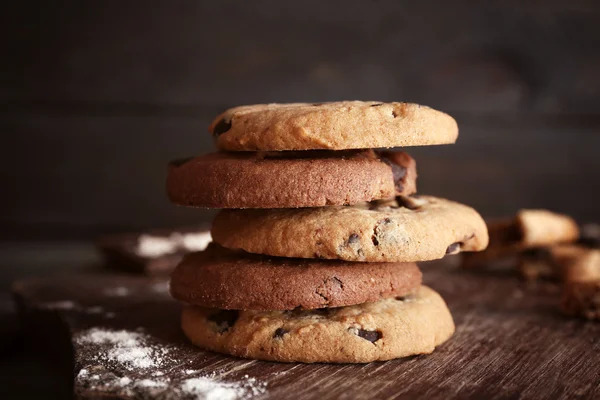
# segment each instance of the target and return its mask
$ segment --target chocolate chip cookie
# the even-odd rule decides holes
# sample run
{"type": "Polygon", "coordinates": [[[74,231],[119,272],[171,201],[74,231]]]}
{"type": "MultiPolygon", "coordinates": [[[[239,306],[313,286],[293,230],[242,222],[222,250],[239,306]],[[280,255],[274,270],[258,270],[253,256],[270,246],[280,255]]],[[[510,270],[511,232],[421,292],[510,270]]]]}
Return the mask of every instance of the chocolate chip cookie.
{"type": "Polygon", "coordinates": [[[330,205],[344,205],[392,197],[399,194],[406,195],[416,193],[416,162],[405,152],[360,150],[353,151],[262,152],[258,153],[213,153],[188,160],[170,163],[167,181],[167,193],[173,203],[186,206],[220,208],[281,208],[314,207],[330,205]]]}
{"type": "Polygon", "coordinates": [[[185,303],[220,309],[269,310],[313,309],[327,307],[336,307],[377,301],[383,298],[405,296],[415,291],[421,285],[421,274],[415,263],[376,263],[362,264],[333,260],[316,260],[270,257],[229,250],[213,244],[206,251],[191,254],[185,257],[172,274],[170,288],[173,297],[185,303]]]}
{"type": "Polygon", "coordinates": [[[227,248],[244,250],[253,253],[287,257],[338,259],[349,261],[382,262],[408,262],[432,260],[463,251],[477,251],[485,249],[489,240],[485,222],[474,209],[458,203],[430,196],[398,196],[395,200],[379,201],[352,206],[340,206],[305,209],[255,210],[222,210],[214,221],[212,229],[213,240],[227,248]]]}
{"type": "Polygon", "coordinates": [[[579,229],[576,223],[571,217],[546,210],[527,209],[519,211],[514,218],[492,221],[488,223],[489,235],[490,240],[488,248],[483,252],[463,255],[463,267],[474,267],[481,266],[498,259],[515,255],[528,249],[532,249],[574,242],[579,238],[579,229]]]}
{"type": "Polygon", "coordinates": [[[535,249],[524,252],[521,256],[519,266],[519,270],[524,277],[529,280],[535,280],[539,278],[558,279],[568,282],[587,281],[600,280],[600,249],[588,248],[578,245],[560,245],[544,248],[535,249]]]}
{"type": "Polygon", "coordinates": [[[332,150],[379,148],[407,146],[417,146],[454,143],[458,135],[458,128],[455,120],[447,114],[418,104],[350,101],[328,103],[264,104],[235,107],[226,111],[215,119],[209,127],[219,149],[233,151],[268,151],[325,149],[332,150]]]}
{"type": "Polygon", "coordinates": [[[290,362],[306,362],[363,363],[429,353],[437,346],[446,341],[454,332],[454,323],[445,302],[434,290],[423,286],[414,295],[381,300],[377,302],[345,307],[310,310],[276,311],[245,311],[223,310],[190,306],[184,309],[182,317],[182,327],[186,335],[195,345],[210,350],[245,358],[290,362]]]}

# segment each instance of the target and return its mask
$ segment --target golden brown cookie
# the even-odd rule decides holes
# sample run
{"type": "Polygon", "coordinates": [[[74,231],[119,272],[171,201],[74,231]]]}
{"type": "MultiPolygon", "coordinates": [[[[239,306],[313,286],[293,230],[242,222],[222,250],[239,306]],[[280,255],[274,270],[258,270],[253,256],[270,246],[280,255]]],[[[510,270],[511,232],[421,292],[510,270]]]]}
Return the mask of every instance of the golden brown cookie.
{"type": "Polygon", "coordinates": [[[484,266],[493,261],[506,257],[510,257],[529,249],[551,246],[564,243],[570,243],[576,241],[579,236],[579,229],[576,223],[571,217],[546,210],[520,210],[515,218],[498,220],[488,223],[489,239],[489,246],[485,251],[474,254],[464,254],[463,259],[463,267],[470,267],[484,266]]]}
{"type": "Polygon", "coordinates": [[[389,297],[404,296],[414,292],[421,285],[421,273],[415,263],[356,263],[333,260],[317,260],[271,257],[232,251],[213,244],[206,251],[191,254],[185,257],[172,274],[170,286],[173,297],[186,303],[210,308],[248,310],[289,310],[298,308],[309,309],[344,306],[376,301],[389,297]]]}
{"type": "Polygon", "coordinates": [[[313,104],[307,103],[283,104],[264,104],[235,107],[226,111],[215,119],[209,127],[219,149],[231,151],[258,151],[313,150],[323,149],[334,150],[380,148],[408,146],[417,146],[454,143],[458,135],[458,128],[455,120],[447,114],[418,104],[351,101],[313,104]]]}
{"type": "Polygon", "coordinates": [[[405,152],[359,150],[355,151],[324,151],[241,153],[213,153],[188,160],[170,163],[167,181],[167,194],[172,202],[186,206],[220,208],[281,208],[314,207],[330,205],[344,205],[392,197],[398,194],[408,195],[416,192],[416,162],[405,152]]]}
{"type": "Polygon", "coordinates": [[[488,245],[488,234],[484,221],[474,209],[458,203],[430,196],[418,196],[406,197],[400,196],[395,200],[373,202],[361,205],[341,207],[327,207],[308,209],[254,210],[222,210],[213,222],[212,232],[213,240],[227,248],[244,250],[253,253],[287,257],[338,259],[350,261],[383,262],[411,262],[438,259],[447,254],[453,254],[463,251],[480,251],[488,245]]]}
{"type": "Polygon", "coordinates": [[[205,349],[245,358],[290,362],[304,362],[363,363],[429,353],[437,346],[446,341],[454,332],[454,325],[451,314],[442,298],[430,288],[423,286],[413,295],[397,299],[393,298],[352,306],[304,311],[244,311],[222,310],[189,306],[184,309],[182,317],[182,327],[187,337],[196,345],[205,349]]]}
{"type": "Polygon", "coordinates": [[[568,282],[587,281],[600,280],[600,249],[587,248],[580,245],[558,245],[554,247],[533,249],[525,252],[520,256],[519,266],[519,270],[522,276],[529,280],[535,280],[539,278],[558,279],[568,282]]]}

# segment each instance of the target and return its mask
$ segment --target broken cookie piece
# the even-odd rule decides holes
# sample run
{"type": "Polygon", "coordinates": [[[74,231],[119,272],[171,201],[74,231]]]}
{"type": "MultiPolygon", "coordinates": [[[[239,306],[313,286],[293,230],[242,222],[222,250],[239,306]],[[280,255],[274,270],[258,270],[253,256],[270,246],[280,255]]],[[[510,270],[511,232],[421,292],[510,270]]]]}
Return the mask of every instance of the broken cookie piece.
{"type": "MultiPolygon", "coordinates": [[[[482,267],[502,259],[514,257],[529,249],[534,249],[575,242],[579,237],[579,229],[576,223],[571,217],[546,210],[537,209],[533,210],[526,209],[518,212],[514,218],[491,221],[487,223],[489,234],[489,244],[486,250],[478,253],[464,254],[462,265],[467,268],[482,267]]],[[[537,267],[524,267],[533,271],[537,267]]]]}

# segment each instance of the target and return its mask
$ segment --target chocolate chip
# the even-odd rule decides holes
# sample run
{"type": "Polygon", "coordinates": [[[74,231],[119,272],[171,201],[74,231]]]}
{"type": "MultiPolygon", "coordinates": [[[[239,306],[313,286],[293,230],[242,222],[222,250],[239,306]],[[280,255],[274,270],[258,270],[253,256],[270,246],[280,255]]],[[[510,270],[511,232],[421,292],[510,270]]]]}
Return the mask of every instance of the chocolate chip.
{"type": "Polygon", "coordinates": [[[371,107],[378,107],[383,105],[383,103],[376,103],[378,104],[373,104],[369,106],[371,107]]]}
{"type": "Polygon", "coordinates": [[[394,109],[392,112],[393,119],[394,117],[395,119],[398,115],[395,111],[394,109]]]}
{"type": "Polygon", "coordinates": [[[459,241],[448,246],[446,253],[447,255],[456,254],[460,252],[461,244],[459,241]]]}
{"type": "Polygon", "coordinates": [[[372,242],[374,246],[378,246],[380,244],[379,237],[384,231],[385,230],[381,229],[392,222],[390,218],[386,218],[382,220],[379,220],[374,228],[372,237],[371,238],[372,242]]]}
{"type": "Polygon", "coordinates": [[[377,235],[372,235],[371,240],[372,238],[372,242],[374,246],[378,246],[379,245],[379,241],[377,237],[375,236],[377,235]]]}
{"type": "Polygon", "coordinates": [[[235,310],[221,310],[216,313],[208,317],[208,320],[215,323],[217,325],[219,333],[223,333],[230,329],[234,325],[237,320],[239,316],[239,311],[235,310]]]}
{"type": "Polygon", "coordinates": [[[231,121],[227,122],[223,117],[215,126],[212,132],[214,136],[219,136],[222,134],[227,132],[231,127],[232,126],[231,121]]]}
{"type": "Polygon", "coordinates": [[[289,331],[283,328],[280,328],[276,329],[273,335],[273,339],[279,339],[283,338],[284,335],[289,333],[289,331]]]}
{"type": "Polygon", "coordinates": [[[325,103],[314,103],[311,105],[316,106],[320,106],[324,104],[325,103]]]}
{"type": "Polygon", "coordinates": [[[414,299],[416,297],[412,294],[408,294],[410,295],[400,296],[395,297],[396,300],[401,301],[405,301],[414,299]]]}
{"type": "Polygon", "coordinates": [[[362,329],[358,329],[356,334],[360,337],[369,341],[373,343],[382,338],[382,333],[379,331],[371,331],[362,329]]]}
{"type": "Polygon", "coordinates": [[[348,240],[348,244],[352,244],[360,242],[360,238],[358,234],[354,233],[350,235],[348,240]]]}

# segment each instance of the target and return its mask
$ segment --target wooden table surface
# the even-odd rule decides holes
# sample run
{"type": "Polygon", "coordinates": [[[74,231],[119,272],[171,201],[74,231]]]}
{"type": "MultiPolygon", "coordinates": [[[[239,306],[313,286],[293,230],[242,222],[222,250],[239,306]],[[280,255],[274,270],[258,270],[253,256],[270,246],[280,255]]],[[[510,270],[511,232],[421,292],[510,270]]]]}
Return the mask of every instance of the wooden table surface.
{"type": "MultiPolygon", "coordinates": [[[[72,340],[93,326],[132,330],[142,328],[152,346],[167,347],[174,358],[166,366],[171,381],[163,395],[173,392],[190,371],[215,377],[225,383],[254,378],[266,390],[257,397],[267,399],[365,399],[460,398],[513,399],[600,398],[600,324],[561,316],[557,308],[560,289],[556,284],[545,282],[527,284],[507,272],[476,273],[460,271],[442,262],[423,266],[424,280],[445,298],[455,319],[457,329],[455,335],[432,354],[399,360],[361,365],[305,364],[288,364],[238,359],[200,350],[188,344],[178,328],[179,305],[169,298],[165,285],[145,278],[103,274],[96,276],[24,280],[16,286],[16,299],[25,322],[37,333],[38,344],[44,343],[47,349],[57,349],[59,344],[73,341],[73,360],[67,358],[64,370],[73,379],[81,368],[101,370],[104,382],[125,376],[140,380],[152,378],[154,370],[130,371],[113,364],[97,361],[86,347],[72,340]],[[47,305],[65,301],[76,303],[75,309],[49,310],[47,305]],[[106,296],[114,287],[126,287],[128,296],[106,296]],[[100,305],[104,313],[84,312],[100,305]]],[[[124,392],[109,383],[101,387],[90,386],[89,381],[75,380],[75,391],[79,398],[144,398],[158,396],[142,389],[124,392]]]]}

